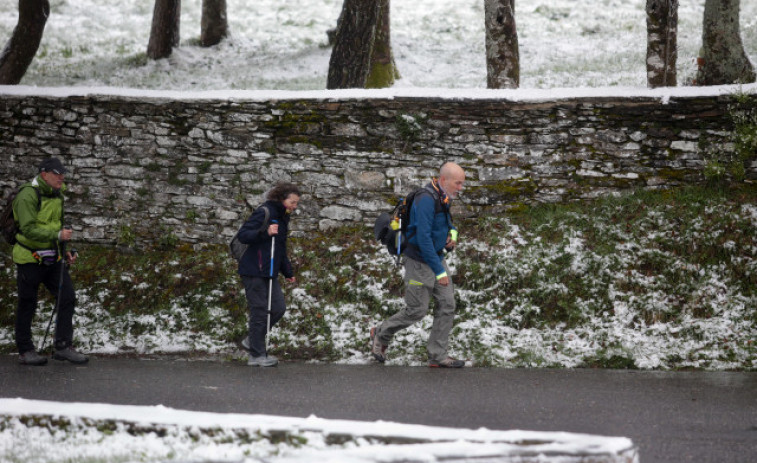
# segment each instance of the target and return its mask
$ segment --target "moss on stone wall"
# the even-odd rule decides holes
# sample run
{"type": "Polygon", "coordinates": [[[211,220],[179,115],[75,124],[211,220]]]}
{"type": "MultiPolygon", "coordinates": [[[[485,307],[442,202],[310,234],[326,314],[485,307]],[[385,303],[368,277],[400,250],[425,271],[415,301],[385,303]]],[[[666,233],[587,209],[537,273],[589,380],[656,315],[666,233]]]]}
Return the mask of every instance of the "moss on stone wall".
{"type": "Polygon", "coordinates": [[[510,202],[527,197],[532,196],[539,189],[537,184],[532,178],[525,178],[521,179],[508,179],[476,186],[466,187],[466,195],[476,199],[485,198],[498,202],[510,202]]]}

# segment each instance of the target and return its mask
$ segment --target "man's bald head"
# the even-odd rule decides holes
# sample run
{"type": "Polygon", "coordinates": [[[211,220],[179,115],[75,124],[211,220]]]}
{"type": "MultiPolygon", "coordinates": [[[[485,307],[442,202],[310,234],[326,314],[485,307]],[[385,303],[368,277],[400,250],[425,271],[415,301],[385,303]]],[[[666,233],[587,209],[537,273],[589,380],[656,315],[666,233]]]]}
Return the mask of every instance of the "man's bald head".
{"type": "Polygon", "coordinates": [[[459,165],[453,162],[447,162],[440,168],[439,177],[439,181],[440,185],[450,198],[452,199],[456,198],[463,187],[465,179],[465,172],[459,165]]]}

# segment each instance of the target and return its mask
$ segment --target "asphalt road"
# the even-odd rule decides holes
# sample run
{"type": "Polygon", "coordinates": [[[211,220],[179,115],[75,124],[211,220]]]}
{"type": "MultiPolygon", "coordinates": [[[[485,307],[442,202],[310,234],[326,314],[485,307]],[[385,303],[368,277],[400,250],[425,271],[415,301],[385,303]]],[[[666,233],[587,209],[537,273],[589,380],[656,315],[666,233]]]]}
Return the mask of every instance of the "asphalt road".
{"type": "Polygon", "coordinates": [[[0,396],[61,401],[76,401],[139,405],[163,405],[174,408],[218,412],[253,413],[306,417],[312,414],[320,417],[371,421],[380,420],[429,425],[507,430],[562,431],[630,437],[640,450],[640,463],[675,462],[757,462],[757,372],[658,372],[602,370],[504,369],[469,368],[453,370],[373,365],[354,366],[321,364],[285,363],[270,369],[250,368],[239,362],[95,358],[84,367],[54,361],[43,367],[18,366],[15,356],[0,356],[0,396]]]}

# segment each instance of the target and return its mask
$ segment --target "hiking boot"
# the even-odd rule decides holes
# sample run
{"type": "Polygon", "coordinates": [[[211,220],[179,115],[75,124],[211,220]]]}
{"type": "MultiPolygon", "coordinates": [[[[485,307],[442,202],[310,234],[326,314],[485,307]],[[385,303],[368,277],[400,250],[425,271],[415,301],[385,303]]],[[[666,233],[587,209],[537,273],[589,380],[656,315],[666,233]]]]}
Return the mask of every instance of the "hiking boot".
{"type": "Polygon", "coordinates": [[[72,363],[77,364],[84,364],[88,362],[88,357],[78,352],[77,352],[73,347],[69,346],[61,349],[57,349],[53,355],[54,360],[67,360],[72,363]]]}
{"type": "Polygon", "coordinates": [[[273,356],[262,355],[257,357],[250,355],[248,359],[247,365],[249,366],[272,367],[277,366],[278,362],[277,358],[273,356]]]}
{"type": "Polygon", "coordinates": [[[237,344],[239,348],[251,354],[249,342],[249,338],[250,337],[246,336],[240,340],[237,344]]]}
{"type": "Polygon", "coordinates": [[[45,365],[48,361],[47,357],[42,356],[38,354],[35,350],[31,350],[20,354],[18,360],[20,364],[25,365],[29,365],[38,366],[45,365]]]}
{"type": "Polygon", "coordinates": [[[376,335],[377,331],[377,327],[372,327],[370,330],[370,338],[371,352],[375,360],[381,363],[385,362],[386,358],[385,354],[388,346],[381,344],[379,337],[376,335]]]}
{"type": "Polygon", "coordinates": [[[465,366],[465,361],[461,360],[454,359],[450,357],[448,357],[441,362],[431,361],[429,362],[428,366],[432,368],[461,368],[465,366]]]}

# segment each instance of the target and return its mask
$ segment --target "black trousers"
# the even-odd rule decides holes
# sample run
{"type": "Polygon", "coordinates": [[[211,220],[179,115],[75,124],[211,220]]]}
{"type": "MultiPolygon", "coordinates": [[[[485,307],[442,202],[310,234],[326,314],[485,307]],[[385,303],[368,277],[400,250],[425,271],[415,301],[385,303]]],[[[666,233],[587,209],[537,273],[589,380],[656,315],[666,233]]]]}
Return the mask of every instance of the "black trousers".
{"type": "Polygon", "coordinates": [[[36,349],[34,343],[31,332],[31,327],[35,314],[38,302],[38,290],[41,283],[54,297],[58,298],[59,285],[62,271],[63,275],[54,334],[56,348],[64,348],[71,345],[73,337],[73,327],[72,322],[76,300],[75,292],[66,266],[59,262],[49,266],[34,263],[17,265],[18,306],[16,315],[15,336],[18,352],[22,353],[36,349]]]}
{"type": "MultiPolygon", "coordinates": [[[[270,279],[257,277],[241,276],[245,289],[245,293],[248,305],[249,315],[249,329],[248,334],[251,353],[255,357],[267,354],[265,346],[265,338],[267,334],[268,312],[268,292],[270,279]]],[[[271,297],[271,328],[284,316],[286,309],[284,296],[277,278],[273,278],[271,297]]]]}

